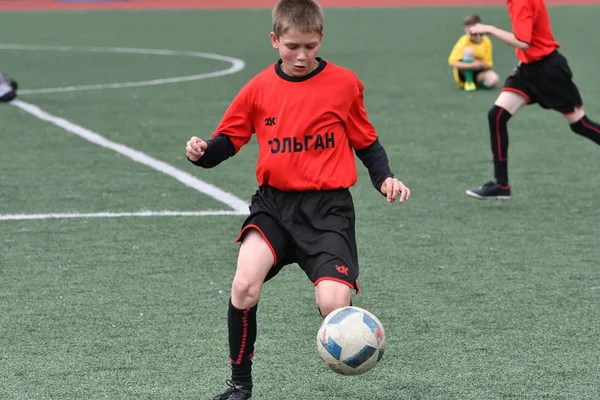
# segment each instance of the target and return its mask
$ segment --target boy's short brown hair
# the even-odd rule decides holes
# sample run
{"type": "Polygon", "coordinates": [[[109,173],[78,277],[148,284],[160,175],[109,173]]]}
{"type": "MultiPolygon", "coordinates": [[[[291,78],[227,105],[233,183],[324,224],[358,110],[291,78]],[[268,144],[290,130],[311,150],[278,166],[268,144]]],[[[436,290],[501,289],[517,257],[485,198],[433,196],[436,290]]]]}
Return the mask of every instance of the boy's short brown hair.
{"type": "Polygon", "coordinates": [[[478,23],[481,23],[481,17],[477,14],[468,14],[464,19],[464,26],[469,26],[474,25],[478,23]]]}
{"type": "Polygon", "coordinates": [[[323,32],[324,20],[324,15],[321,7],[315,0],[279,0],[273,9],[272,13],[273,31],[278,38],[291,29],[297,29],[303,32],[315,32],[320,34],[323,32]]]}

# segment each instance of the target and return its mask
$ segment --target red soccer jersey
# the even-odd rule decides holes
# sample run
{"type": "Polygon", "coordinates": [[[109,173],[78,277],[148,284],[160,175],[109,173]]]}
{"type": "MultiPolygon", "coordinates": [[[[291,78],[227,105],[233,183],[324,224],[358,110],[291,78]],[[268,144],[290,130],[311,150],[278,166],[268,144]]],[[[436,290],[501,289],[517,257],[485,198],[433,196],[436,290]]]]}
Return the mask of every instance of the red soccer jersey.
{"type": "Polygon", "coordinates": [[[517,39],[530,44],[527,50],[516,49],[516,55],[518,59],[524,63],[530,63],[538,60],[551,53],[560,46],[554,39],[552,32],[548,12],[544,0],[507,0],[509,15],[512,23],[513,31],[517,39]]]}
{"type": "Polygon", "coordinates": [[[213,136],[224,134],[230,138],[237,152],[256,134],[259,146],[259,153],[256,169],[258,185],[268,185],[280,190],[292,191],[348,188],[356,183],[357,175],[353,149],[360,150],[372,144],[377,138],[376,131],[367,118],[363,100],[363,86],[355,74],[349,70],[319,59],[320,65],[315,71],[302,78],[290,77],[284,74],[278,64],[267,68],[258,74],[242,88],[227,110],[213,136]]]}

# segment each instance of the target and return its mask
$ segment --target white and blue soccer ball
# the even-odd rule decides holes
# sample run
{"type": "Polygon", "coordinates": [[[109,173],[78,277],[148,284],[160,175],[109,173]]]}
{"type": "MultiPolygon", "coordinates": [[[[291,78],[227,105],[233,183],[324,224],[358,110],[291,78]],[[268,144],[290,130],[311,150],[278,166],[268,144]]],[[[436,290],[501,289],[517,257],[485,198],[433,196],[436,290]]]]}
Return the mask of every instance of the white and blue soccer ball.
{"type": "Polygon", "coordinates": [[[386,338],[384,328],[378,318],[370,312],[359,307],[347,306],[333,311],[323,320],[317,335],[317,348],[319,356],[328,367],[339,374],[348,375],[359,375],[372,369],[382,358],[386,345],[386,338]]]}

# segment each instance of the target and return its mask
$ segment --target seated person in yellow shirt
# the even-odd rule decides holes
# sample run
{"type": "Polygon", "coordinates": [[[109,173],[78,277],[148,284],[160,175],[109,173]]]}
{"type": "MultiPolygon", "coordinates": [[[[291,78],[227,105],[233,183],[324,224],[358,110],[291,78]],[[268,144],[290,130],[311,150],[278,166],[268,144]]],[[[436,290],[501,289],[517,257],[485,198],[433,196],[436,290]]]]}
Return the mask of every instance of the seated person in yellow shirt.
{"type": "Polygon", "coordinates": [[[481,34],[469,34],[470,27],[482,22],[480,16],[476,14],[470,14],[465,17],[464,22],[464,26],[465,34],[459,38],[452,50],[448,60],[449,65],[453,68],[454,78],[459,87],[463,88],[467,91],[474,91],[477,87],[492,88],[498,84],[499,80],[498,74],[492,70],[493,65],[492,52],[492,43],[489,37],[481,34]]]}

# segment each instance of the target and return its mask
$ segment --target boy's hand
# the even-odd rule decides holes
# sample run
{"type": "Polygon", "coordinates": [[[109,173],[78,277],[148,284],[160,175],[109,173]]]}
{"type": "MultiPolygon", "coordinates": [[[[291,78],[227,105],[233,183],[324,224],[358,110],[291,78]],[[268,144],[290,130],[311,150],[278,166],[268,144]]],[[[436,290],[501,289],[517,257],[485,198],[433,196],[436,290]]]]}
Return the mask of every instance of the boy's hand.
{"type": "Polygon", "coordinates": [[[400,181],[398,179],[389,177],[384,182],[381,187],[381,191],[387,198],[387,202],[393,203],[399,196],[399,202],[407,201],[410,197],[410,190],[400,181]]]}
{"type": "Polygon", "coordinates": [[[470,27],[469,32],[472,34],[483,34],[490,33],[492,29],[493,30],[494,26],[488,25],[477,23],[479,24],[473,25],[475,26],[470,27]]]}
{"type": "Polygon", "coordinates": [[[188,159],[194,162],[198,161],[202,157],[203,157],[208,145],[205,141],[195,136],[187,142],[186,149],[186,155],[188,159]]]}

